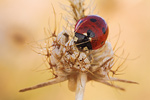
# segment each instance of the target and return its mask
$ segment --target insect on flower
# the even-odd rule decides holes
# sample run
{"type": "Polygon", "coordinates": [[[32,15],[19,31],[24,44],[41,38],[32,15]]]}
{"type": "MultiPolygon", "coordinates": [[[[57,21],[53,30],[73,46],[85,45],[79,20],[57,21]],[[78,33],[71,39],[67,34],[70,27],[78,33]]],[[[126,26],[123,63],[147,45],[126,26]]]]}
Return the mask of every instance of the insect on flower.
{"type": "MultiPolygon", "coordinates": [[[[84,0],[68,0],[71,4],[72,17],[76,23],[74,30],[74,32],[69,32],[65,30],[64,30],[57,35],[56,34],[56,30],[54,30],[54,31],[48,39],[52,39],[52,44],[46,46],[47,54],[44,55],[47,57],[50,68],[55,76],[56,77],[47,82],[42,83],[32,87],[27,88],[20,90],[20,92],[24,92],[30,90],[58,83],[68,80],[68,86],[71,91],[76,91],[76,100],[83,100],[83,96],[86,83],[87,82],[93,80],[116,88],[122,90],[126,90],[123,88],[115,85],[110,82],[113,81],[117,81],[137,84],[136,82],[115,78],[110,76],[109,73],[111,73],[115,74],[115,71],[111,70],[114,65],[114,52],[112,47],[110,43],[106,40],[108,35],[108,28],[107,24],[103,18],[96,15],[91,15],[85,16],[84,12],[85,10],[82,4],[84,4],[84,0]],[[71,34],[75,34],[72,38],[71,34]]],[[[68,19],[67,22],[69,22],[68,19]]]]}
{"type": "Polygon", "coordinates": [[[80,48],[83,49],[84,47],[89,49],[90,50],[94,50],[98,49],[104,45],[108,35],[108,27],[104,19],[101,17],[95,15],[91,15],[80,19],[77,23],[75,27],[75,39],[78,41],[75,41],[75,43],[79,49],[80,48]]]}

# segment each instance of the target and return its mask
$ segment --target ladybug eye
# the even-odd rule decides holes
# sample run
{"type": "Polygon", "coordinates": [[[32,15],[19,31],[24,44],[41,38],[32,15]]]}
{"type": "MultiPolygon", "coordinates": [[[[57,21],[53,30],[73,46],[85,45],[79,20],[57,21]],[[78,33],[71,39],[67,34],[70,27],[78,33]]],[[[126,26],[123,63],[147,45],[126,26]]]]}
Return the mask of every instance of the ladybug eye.
{"type": "Polygon", "coordinates": [[[95,37],[95,33],[91,30],[88,30],[87,33],[88,37],[95,37]]]}

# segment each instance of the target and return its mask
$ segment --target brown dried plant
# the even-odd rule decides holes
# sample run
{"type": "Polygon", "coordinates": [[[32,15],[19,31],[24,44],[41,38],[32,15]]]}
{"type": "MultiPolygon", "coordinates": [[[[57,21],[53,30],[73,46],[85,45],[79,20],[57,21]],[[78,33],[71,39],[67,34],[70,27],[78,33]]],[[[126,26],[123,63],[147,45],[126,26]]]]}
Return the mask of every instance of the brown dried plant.
{"type": "MultiPolygon", "coordinates": [[[[135,82],[111,77],[110,74],[111,72],[114,76],[126,59],[127,57],[124,59],[123,63],[120,64],[116,70],[111,69],[115,65],[114,58],[115,54],[114,50],[116,50],[117,52],[116,46],[117,42],[113,49],[111,45],[107,40],[104,46],[96,50],[80,51],[78,49],[74,43],[72,35],[74,34],[73,29],[76,22],[81,18],[85,16],[85,12],[86,10],[84,4],[84,0],[69,0],[70,4],[70,5],[69,9],[64,6],[63,5],[63,9],[67,10],[73,20],[71,22],[73,23],[70,23],[70,21],[66,19],[66,20],[70,25],[57,35],[56,28],[55,28],[54,32],[52,32],[48,30],[48,32],[50,35],[48,38],[44,39],[45,43],[46,43],[45,47],[42,47],[39,43],[38,45],[38,40],[33,42],[37,44],[38,48],[43,50],[43,54],[36,51],[37,53],[45,56],[47,61],[49,65],[49,71],[50,69],[54,76],[54,78],[53,78],[47,82],[42,83],[35,86],[34,86],[20,90],[20,92],[24,92],[27,91],[46,86],[62,82],[68,80],[68,86],[71,91],[76,91],[76,100],[83,100],[83,98],[86,82],[93,80],[110,86],[121,90],[125,90],[125,89],[116,85],[112,84],[113,81],[117,81],[122,82],[138,84],[135,82]]],[[[32,48],[35,48],[31,44],[27,44],[32,48]]],[[[55,15],[55,11],[54,9],[54,13],[55,15]]]]}

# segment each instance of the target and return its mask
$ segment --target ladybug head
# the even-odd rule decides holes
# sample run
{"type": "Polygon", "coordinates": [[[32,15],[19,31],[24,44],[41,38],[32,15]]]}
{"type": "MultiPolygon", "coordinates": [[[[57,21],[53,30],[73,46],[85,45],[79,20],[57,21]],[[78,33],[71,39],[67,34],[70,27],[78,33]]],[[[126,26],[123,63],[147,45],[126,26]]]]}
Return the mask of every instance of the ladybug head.
{"type": "Polygon", "coordinates": [[[74,41],[79,50],[87,49],[90,50],[94,50],[99,48],[103,46],[104,45],[108,35],[108,28],[106,23],[103,18],[100,17],[95,15],[91,15],[80,19],[75,26],[75,32],[74,41]]]}
{"type": "Polygon", "coordinates": [[[82,50],[83,48],[87,48],[86,49],[88,48],[90,51],[92,49],[91,40],[94,36],[95,38],[95,34],[92,30],[88,30],[87,33],[82,34],[80,33],[75,32],[75,34],[74,41],[77,47],[82,50]]]}

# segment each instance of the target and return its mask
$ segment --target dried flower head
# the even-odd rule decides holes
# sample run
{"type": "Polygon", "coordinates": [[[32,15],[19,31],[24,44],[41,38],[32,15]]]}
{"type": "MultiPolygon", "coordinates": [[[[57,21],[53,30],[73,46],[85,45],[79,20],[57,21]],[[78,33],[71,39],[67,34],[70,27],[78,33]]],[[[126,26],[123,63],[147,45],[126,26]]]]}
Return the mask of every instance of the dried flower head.
{"type": "MultiPolygon", "coordinates": [[[[65,30],[61,32],[57,35],[56,30],[52,33],[53,32],[50,32],[51,36],[47,39],[44,41],[48,41],[46,47],[40,47],[40,49],[44,48],[45,50],[45,54],[41,54],[46,56],[48,60],[47,60],[49,64],[49,68],[52,72],[55,77],[49,81],[47,82],[42,83],[32,87],[27,88],[20,90],[20,92],[24,92],[30,90],[54,84],[68,80],[68,86],[71,91],[76,91],[76,100],[83,100],[83,96],[86,83],[87,82],[93,80],[116,88],[122,90],[126,90],[123,88],[115,85],[110,82],[113,81],[117,81],[129,83],[133,83],[138,84],[135,82],[111,77],[110,74],[111,73],[115,74],[117,70],[118,70],[120,66],[115,70],[113,72],[112,68],[114,65],[114,52],[112,47],[110,43],[107,41],[105,43],[101,48],[94,50],[79,50],[74,42],[72,35],[73,34],[72,30],[69,31],[68,32],[66,28],[65,30]],[[49,46],[49,41],[51,38],[52,42],[49,46]]],[[[71,25],[76,23],[79,19],[85,16],[84,0],[69,0],[70,4],[70,10],[69,12],[74,20],[74,21],[71,25]]],[[[68,19],[67,22],[69,22],[68,19]]],[[[63,8],[66,9],[68,8],[63,8]]]]}

